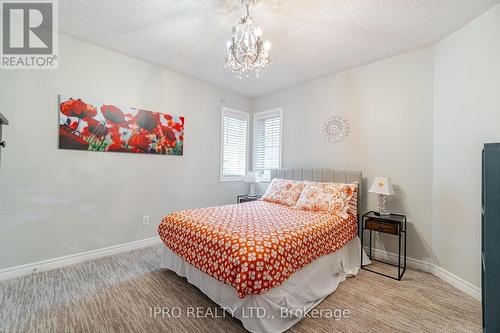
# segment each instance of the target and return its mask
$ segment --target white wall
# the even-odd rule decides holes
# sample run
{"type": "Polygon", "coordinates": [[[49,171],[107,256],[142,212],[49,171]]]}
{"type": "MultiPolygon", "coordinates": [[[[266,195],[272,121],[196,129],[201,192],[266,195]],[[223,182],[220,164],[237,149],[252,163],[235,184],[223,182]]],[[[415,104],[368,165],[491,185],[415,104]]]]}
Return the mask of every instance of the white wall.
{"type": "Polygon", "coordinates": [[[174,210],[235,202],[235,195],[248,191],[244,183],[219,183],[220,137],[220,100],[225,98],[227,106],[249,111],[252,103],[249,99],[210,84],[182,75],[66,37],[61,36],[59,70],[0,71],[0,91],[1,111],[12,123],[3,130],[8,146],[2,153],[0,177],[0,269],[155,236],[156,228],[162,217],[174,210]],[[134,106],[156,111],[186,116],[184,156],[161,156],[57,150],[58,122],[57,94],[74,96],[127,106],[134,106]],[[141,227],[142,215],[150,215],[150,227],[141,227]]]}
{"type": "MultiPolygon", "coordinates": [[[[465,285],[457,280],[459,285],[480,287],[480,202],[481,152],[484,142],[500,142],[500,4],[435,46],[395,57],[362,67],[295,85],[257,98],[254,102],[254,112],[280,106],[284,106],[284,142],[283,167],[331,167],[341,169],[361,169],[367,180],[366,189],[375,175],[390,176],[396,185],[396,196],[390,203],[391,211],[408,214],[410,222],[408,248],[409,256],[438,266],[465,281],[465,285]],[[332,114],[342,114],[351,121],[351,134],[342,144],[328,144],[320,137],[321,122],[332,114]]],[[[397,249],[393,241],[382,237],[375,247],[393,252],[397,249]]],[[[368,195],[368,209],[376,208],[376,197],[368,195]]]]}
{"type": "MultiPolygon", "coordinates": [[[[432,143],[433,73],[434,53],[431,47],[337,74],[328,76],[289,87],[257,98],[254,102],[254,111],[260,111],[280,106],[284,107],[283,120],[284,125],[283,142],[283,167],[325,167],[361,170],[366,181],[365,192],[375,176],[390,176],[396,185],[397,196],[388,203],[392,211],[409,215],[408,254],[413,258],[432,261],[433,254],[431,250],[432,233],[432,143]],[[351,132],[345,141],[339,144],[329,144],[321,138],[321,122],[333,114],[345,115],[351,123],[351,132]]],[[[397,241],[383,236],[384,242],[377,247],[397,253],[397,241]]],[[[376,208],[377,196],[370,194],[368,198],[368,208],[376,208]]]]}
{"type": "Polygon", "coordinates": [[[480,228],[481,152],[484,142],[500,142],[500,4],[461,30],[450,36],[436,46],[435,69],[434,137],[433,242],[438,265],[468,281],[476,286],[480,286],[480,228]]]}

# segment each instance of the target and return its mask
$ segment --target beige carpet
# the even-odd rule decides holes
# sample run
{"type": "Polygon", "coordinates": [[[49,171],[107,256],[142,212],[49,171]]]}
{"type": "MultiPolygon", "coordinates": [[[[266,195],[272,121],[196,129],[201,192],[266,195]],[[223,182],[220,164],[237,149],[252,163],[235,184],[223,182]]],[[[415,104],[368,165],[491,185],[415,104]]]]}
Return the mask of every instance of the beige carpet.
{"type": "MultiPolygon", "coordinates": [[[[224,318],[192,318],[185,315],[188,307],[200,307],[205,311],[216,309],[216,305],[196,288],[172,272],[160,268],[161,246],[154,246],[118,255],[103,258],[64,268],[0,282],[0,332],[245,332],[240,323],[228,315],[224,318]],[[179,318],[150,317],[150,307],[178,307],[185,313],[179,318]]],[[[409,270],[400,282],[365,271],[341,284],[338,290],[319,305],[316,309],[349,310],[350,316],[338,320],[331,318],[306,318],[292,328],[290,332],[481,332],[481,310],[480,303],[430,274],[409,270]]]]}

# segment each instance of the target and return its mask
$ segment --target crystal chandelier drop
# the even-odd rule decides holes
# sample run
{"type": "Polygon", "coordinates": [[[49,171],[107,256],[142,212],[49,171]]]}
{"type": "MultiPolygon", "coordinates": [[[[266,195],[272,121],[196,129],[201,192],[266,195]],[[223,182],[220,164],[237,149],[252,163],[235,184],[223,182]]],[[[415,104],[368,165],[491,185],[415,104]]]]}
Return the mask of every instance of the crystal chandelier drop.
{"type": "Polygon", "coordinates": [[[241,2],[246,8],[247,15],[242,18],[239,24],[232,29],[232,40],[227,42],[227,54],[225,60],[225,67],[230,69],[235,73],[238,78],[249,77],[251,71],[255,70],[256,77],[259,77],[260,71],[265,67],[271,64],[271,59],[269,55],[269,51],[271,47],[270,41],[262,42],[262,30],[256,25],[250,13],[250,6],[256,4],[258,0],[241,0],[241,2]]]}

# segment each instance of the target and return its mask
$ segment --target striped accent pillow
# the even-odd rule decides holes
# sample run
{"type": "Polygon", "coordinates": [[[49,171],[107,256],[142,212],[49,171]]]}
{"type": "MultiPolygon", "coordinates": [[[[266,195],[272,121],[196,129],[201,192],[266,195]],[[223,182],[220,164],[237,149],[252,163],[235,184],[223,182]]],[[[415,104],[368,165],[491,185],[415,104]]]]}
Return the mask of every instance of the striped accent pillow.
{"type": "Polygon", "coordinates": [[[357,182],[355,182],[350,185],[354,185],[354,189],[353,194],[349,201],[348,202],[348,207],[347,212],[348,214],[352,214],[355,218],[357,216],[358,210],[358,195],[359,183],[357,182]]]}

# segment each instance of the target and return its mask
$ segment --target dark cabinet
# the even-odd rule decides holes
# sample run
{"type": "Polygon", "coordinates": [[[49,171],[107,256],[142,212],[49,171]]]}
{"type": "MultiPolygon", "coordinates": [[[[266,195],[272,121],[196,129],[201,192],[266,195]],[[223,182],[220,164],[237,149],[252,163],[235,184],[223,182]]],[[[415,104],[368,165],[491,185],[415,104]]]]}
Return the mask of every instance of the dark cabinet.
{"type": "Polygon", "coordinates": [[[492,333],[500,332],[500,143],[493,144],[485,144],[483,151],[482,162],[482,210],[481,208],[482,237],[481,254],[482,284],[483,332],[492,333]]]}
{"type": "Polygon", "coordinates": [[[2,129],[3,125],[8,125],[8,121],[0,112],[0,162],[1,160],[1,151],[6,145],[2,138],[2,129]]]}

